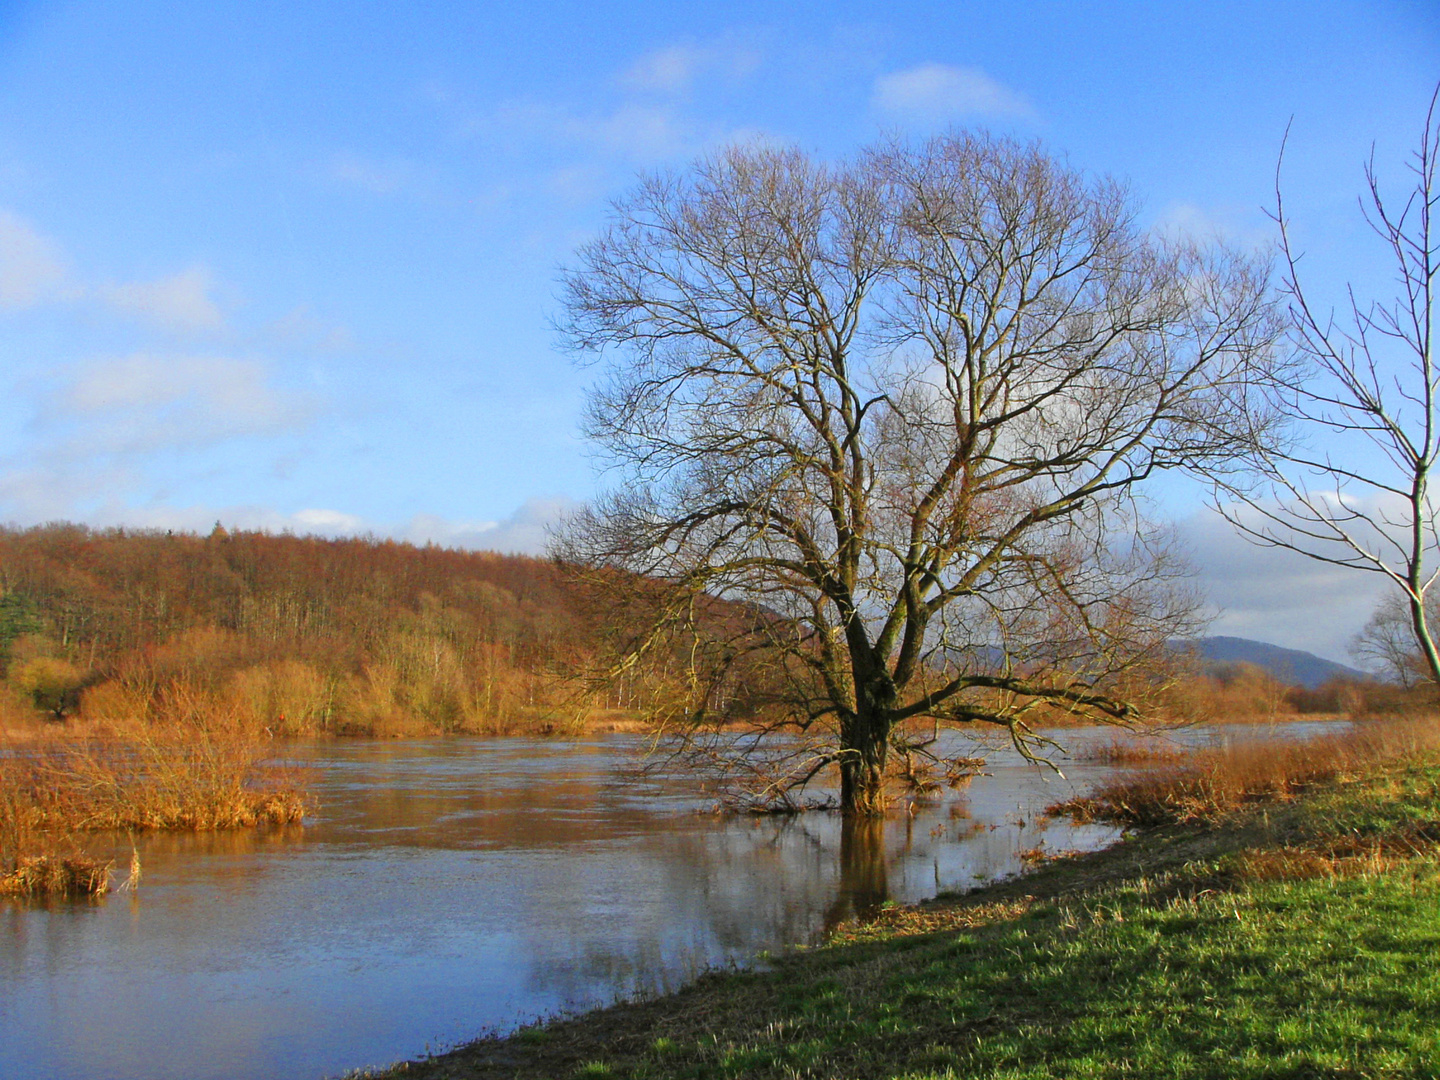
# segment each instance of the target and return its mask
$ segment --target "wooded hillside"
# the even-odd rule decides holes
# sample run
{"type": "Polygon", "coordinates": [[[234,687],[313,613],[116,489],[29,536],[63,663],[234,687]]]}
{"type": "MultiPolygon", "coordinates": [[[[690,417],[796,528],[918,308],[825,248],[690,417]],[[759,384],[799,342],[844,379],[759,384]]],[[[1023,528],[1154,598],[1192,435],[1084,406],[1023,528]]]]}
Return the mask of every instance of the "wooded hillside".
{"type": "MultiPolygon", "coordinates": [[[[635,670],[607,686],[572,678],[592,665],[626,615],[612,610],[601,626],[586,612],[554,563],[539,559],[363,539],[338,540],[219,530],[206,536],[120,529],[99,531],[65,524],[28,529],[0,528],[0,724],[51,718],[214,726],[283,735],[339,734],[524,733],[574,730],[594,721],[655,719],[684,697],[662,656],[655,670],[635,670]]],[[[1297,703],[1294,690],[1256,668],[1250,672],[1194,674],[1165,695],[1160,719],[1271,717],[1293,709],[1337,711],[1344,687],[1332,684],[1297,703]]],[[[764,709],[767,671],[742,662],[734,664],[725,693],[747,697],[738,714],[764,709]]],[[[720,604],[712,615],[733,617],[743,610],[720,604]]]]}
{"type": "Polygon", "coordinates": [[[4,706],[12,715],[41,708],[55,717],[150,718],[211,716],[215,721],[268,728],[275,734],[342,733],[499,732],[572,723],[575,710],[607,703],[577,700],[561,678],[585,653],[587,633],[561,586],[558,568],[542,560],[365,539],[336,540],[217,530],[207,537],[120,529],[97,531],[73,524],[0,530],[0,659],[4,664],[4,706]]]}

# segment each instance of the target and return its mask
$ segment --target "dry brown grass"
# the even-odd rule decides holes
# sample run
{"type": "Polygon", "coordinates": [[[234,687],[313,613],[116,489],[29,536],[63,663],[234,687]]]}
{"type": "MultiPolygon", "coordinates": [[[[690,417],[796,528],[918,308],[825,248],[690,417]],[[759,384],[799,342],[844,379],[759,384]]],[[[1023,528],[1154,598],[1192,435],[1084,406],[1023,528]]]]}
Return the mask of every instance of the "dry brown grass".
{"type": "Polygon", "coordinates": [[[1113,738],[1106,742],[1099,742],[1077,748],[1073,756],[1077,761],[1115,765],[1162,764],[1173,764],[1184,760],[1191,752],[1187,748],[1171,743],[1163,743],[1143,736],[1135,739],[1113,738]]]}
{"type": "Polygon", "coordinates": [[[294,775],[266,764],[273,748],[266,741],[239,731],[217,730],[197,725],[175,725],[161,730],[137,725],[112,724],[30,731],[24,738],[0,737],[0,891],[21,895],[95,893],[108,889],[108,866],[89,861],[77,850],[76,836],[87,831],[165,829],[213,830],[301,820],[307,806],[294,775]]]}
{"type": "Polygon", "coordinates": [[[298,820],[304,813],[304,799],[286,783],[294,779],[263,764],[272,751],[265,741],[242,734],[202,730],[95,727],[34,743],[0,757],[0,786],[8,797],[27,804],[34,816],[32,828],[41,830],[176,829],[210,830],[298,820]]]}
{"type": "Polygon", "coordinates": [[[108,891],[111,863],[93,860],[79,854],[70,856],[43,855],[22,857],[9,872],[0,872],[0,894],[23,897],[65,897],[72,898],[102,895],[108,891]]]}
{"type": "Polygon", "coordinates": [[[1374,720],[1360,724],[1351,732],[1304,741],[1274,740],[1246,740],[1193,751],[1181,760],[1112,781],[1089,795],[1052,806],[1049,811],[1083,820],[1101,820],[1141,826],[1216,820],[1250,802],[1262,799],[1286,800],[1313,784],[1354,776],[1375,764],[1398,760],[1440,747],[1440,720],[1432,717],[1421,719],[1374,720]]]}

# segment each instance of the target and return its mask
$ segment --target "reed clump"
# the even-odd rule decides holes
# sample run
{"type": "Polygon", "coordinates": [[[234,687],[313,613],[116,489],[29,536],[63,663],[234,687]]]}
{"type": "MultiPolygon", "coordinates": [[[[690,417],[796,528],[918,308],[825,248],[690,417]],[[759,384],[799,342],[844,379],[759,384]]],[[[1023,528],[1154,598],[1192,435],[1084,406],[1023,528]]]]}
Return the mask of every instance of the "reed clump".
{"type": "Polygon", "coordinates": [[[1106,784],[1090,794],[1051,806],[1048,813],[1084,821],[1107,821],[1124,825],[1149,826],[1194,822],[1214,822],[1249,803],[1264,800],[1287,801],[1312,785],[1355,777],[1376,765],[1403,760],[1440,748],[1440,725],[1434,718],[1363,721],[1349,732],[1303,741],[1275,739],[1244,740],[1190,751],[1179,761],[1139,770],[1106,784]]]}
{"type": "Polygon", "coordinates": [[[226,730],[191,724],[159,729],[131,724],[98,724],[83,728],[49,731],[38,737],[0,742],[0,892],[22,895],[94,895],[107,890],[109,865],[90,860],[79,851],[78,836],[92,831],[166,829],[213,830],[292,822],[302,819],[307,803],[294,772],[268,764],[273,748],[267,741],[239,730],[226,730]]]}
{"type": "Polygon", "coordinates": [[[285,783],[291,776],[264,763],[271,750],[265,742],[242,734],[133,728],[127,731],[94,730],[43,741],[0,759],[0,782],[29,808],[38,830],[176,829],[211,830],[295,821],[304,816],[304,797],[285,783]]]}
{"type": "Polygon", "coordinates": [[[1077,761],[1114,765],[1137,765],[1174,764],[1184,760],[1189,752],[1185,747],[1170,743],[1158,743],[1151,737],[1142,736],[1134,739],[1113,738],[1108,741],[1089,744],[1077,748],[1072,755],[1077,761]]]}
{"type": "Polygon", "coordinates": [[[110,890],[109,880],[112,863],[99,861],[78,854],[69,856],[41,855],[21,858],[11,871],[0,873],[0,895],[26,897],[51,897],[74,898],[103,895],[110,890]]]}

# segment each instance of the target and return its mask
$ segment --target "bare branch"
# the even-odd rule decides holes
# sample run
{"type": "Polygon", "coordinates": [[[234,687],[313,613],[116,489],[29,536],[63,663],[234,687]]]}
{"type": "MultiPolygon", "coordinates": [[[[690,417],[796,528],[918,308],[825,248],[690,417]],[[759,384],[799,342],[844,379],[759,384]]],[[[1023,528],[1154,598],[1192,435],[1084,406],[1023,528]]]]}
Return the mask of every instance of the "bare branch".
{"type": "MultiPolygon", "coordinates": [[[[562,538],[560,555],[620,589],[630,581],[669,629],[658,637],[631,625],[616,644],[657,658],[685,651],[687,698],[665,708],[694,734],[737,716],[757,730],[798,734],[798,742],[731,747],[752,760],[736,767],[754,787],[753,761],[763,759],[767,793],[780,799],[825,769],[839,769],[843,806],[861,814],[881,809],[888,746],[921,721],[1001,726],[1028,757],[1046,747],[1027,720],[1050,710],[1130,723],[1135,712],[1117,693],[1136,669],[1165,663],[1166,641],[1190,628],[1196,606],[1179,565],[1140,511],[1136,495],[1148,478],[1170,468],[1224,472],[1250,442],[1267,434],[1279,320],[1267,298],[1268,266],[1231,251],[1160,242],[1139,228],[1124,187],[1068,169],[1032,144],[964,133],[917,145],[880,145],[843,164],[821,165],[797,151],[736,147],[678,174],[649,178],[617,205],[608,229],[583,250],[565,280],[569,343],[602,362],[603,378],[590,400],[589,429],[621,482],[562,538]],[[714,705],[742,665],[750,686],[714,705]]],[[[620,602],[626,620],[642,606],[620,602]]]]}

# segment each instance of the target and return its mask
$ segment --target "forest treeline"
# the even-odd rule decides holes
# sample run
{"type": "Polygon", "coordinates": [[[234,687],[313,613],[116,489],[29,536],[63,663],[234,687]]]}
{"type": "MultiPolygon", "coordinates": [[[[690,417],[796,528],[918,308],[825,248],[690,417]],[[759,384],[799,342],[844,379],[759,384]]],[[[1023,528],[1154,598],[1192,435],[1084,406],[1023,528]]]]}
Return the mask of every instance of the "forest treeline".
{"type": "MultiPolygon", "coordinates": [[[[578,730],[596,721],[627,722],[663,711],[666,679],[653,672],[606,686],[581,678],[605,648],[605,631],[552,561],[371,539],[330,539],[216,529],[209,536],[56,524],[31,529],[0,528],[0,722],[47,717],[190,726],[199,723],[286,736],[325,734],[414,735],[438,733],[511,734],[578,730]]],[[[1388,711],[1399,688],[1334,683],[1313,692],[1286,686],[1250,665],[1210,665],[1177,682],[1159,701],[1163,720],[1268,719],[1292,713],[1388,711]]],[[[757,691],[762,672],[736,673],[736,692],[757,691]]]]}
{"type": "Polygon", "coordinates": [[[0,658],[4,664],[4,709],[62,718],[216,720],[282,735],[339,734],[501,733],[576,725],[587,713],[625,702],[577,694],[565,676],[586,658],[588,633],[553,564],[539,559],[366,539],[329,539],[222,530],[204,536],[60,524],[28,529],[0,528],[0,658]]]}

